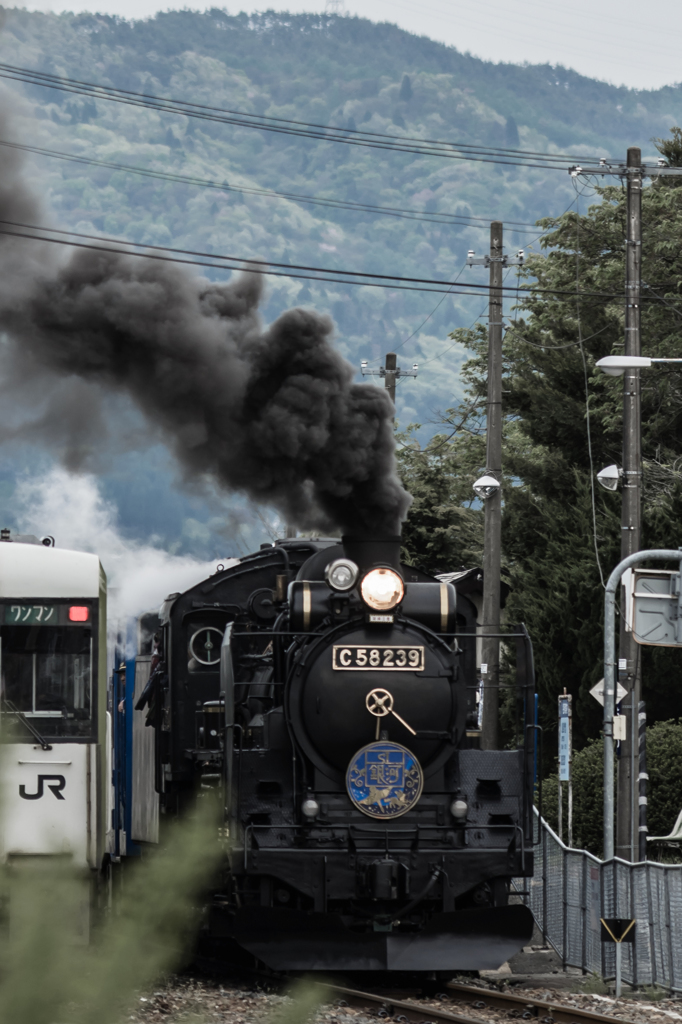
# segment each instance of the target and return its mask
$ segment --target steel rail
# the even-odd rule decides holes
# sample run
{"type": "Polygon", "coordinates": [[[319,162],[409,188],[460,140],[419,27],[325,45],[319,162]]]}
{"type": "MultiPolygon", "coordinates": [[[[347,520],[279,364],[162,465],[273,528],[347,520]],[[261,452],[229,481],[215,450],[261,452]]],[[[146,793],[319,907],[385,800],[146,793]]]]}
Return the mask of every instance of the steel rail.
{"type": "MultiPolygon", "coordinates": [[[[632,1024],[626,1019],[569,1006],[553,1000],[542,1000],[526,995],[518,995],[486,989],[476,986],[451,982],[442,986],[447,993],[467,1004],[462,1009],[470,1007],[480,1011],[485,1009],[514,1011],[514,1018],[534,1021],[538,1024],[614,1024],[615,1020],[622,1024],[632,1024]]],[[[354,1008],[365,1009],[371,1014],[404,1024],[483,1024],[482,1018],[451,1011],[431,1002],[421,1003],[392,997],[389,993],[373,993],[331,984],[326,987],[328,993],[337,996],[336,1005],[341,1006],[345,1004],[354,1008]]]]}
{"type": "Polygon", "coordinates": [[[416,1024],[464,1024],[482,1024],[480,1017],[473,1017],[442,1010],[440,1008],[400,999],[394,999],[390,995],[367,992],[348,988],[332,984],[326,986],[328,993],[337,996],[336,1005],[346,1005],[356,1008],[368,1010],[370,1014],[392,1019],[400,1024],[406,1021],[416,1024]]]}
{"type": "MultiPolygon", "coordinates": [[[[527,995],[521,995],[484,989],[476,986],[450,982],[443,987],[456,998],[466,999],[467,1003],[478,1002],[495,1009],[515,1010],[519,1012],[519,1018],[523,1019],[524,1011],[530,1015],[526,1018],[540,1022],[551,1019],[556,1024],[594,1024],[599,1021],[603,1024],[613,1024],[616,1019],[622,1024],[631,1024],[626,1019],[566,1005],[553,1000],[543,1000],[527,995]]],[[[482,1010],[485,1006],[478,1006],[482,1010]]]]}

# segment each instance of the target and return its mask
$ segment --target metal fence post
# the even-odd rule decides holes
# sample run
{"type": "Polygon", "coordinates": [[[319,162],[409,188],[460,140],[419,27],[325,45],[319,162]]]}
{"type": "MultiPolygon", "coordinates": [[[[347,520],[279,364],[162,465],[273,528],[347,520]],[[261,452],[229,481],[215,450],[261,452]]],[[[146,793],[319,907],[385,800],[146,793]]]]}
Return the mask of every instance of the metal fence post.
{"type": "Polygon", "coordinates": [[[543,898],[542,921],[542,926],[543,944],[547,945],[547,904],[548,900],[547,891],[547,829],[542,827],[542,821],[539,826],[542,828],[542,890],[543,898]]]}
{"type": "Polygon", "coordinates": [[[587,874],[587,859],[584,850],[581,855],[581,884],[582,890],[581,913],[581,924],[582,928],[581,945],[581,969],[583,974],[587,973],[586,965],[587,955],[587,874]]]}
{"type": "MultiPolygon", "coordinates": [[[[636,918],[635,907],[635,881],[636,877],[635,872],[636,870],[633,864],[630,869],[629,874],[629,891],[630,919],[636,918]]],[[[636,932],[634,942],[631,946],[632,978],[632,985],[638,986],[638,943],[639,937],[636,932]]]]}
{"type": "Polygon", "coordinates": [[[657,981],[657,962],[655,934],[653,916],[653,912],[651,885],[651,872],[648,862],[646,868],[647,909],[648,911],[648,929],[650,953],[651,971],[651,984],[655,985],[657,981]]]}
{"type": "Polygon", "coordinates": [[[567,876],[568,870],[568,851],[562,847],[562,905],[563,912],[562,931],[562,967],[565,972],[567,964],[568,940],[568,909],[567,905],[568,887],[568,880],[567,876]]]}
{"type": "MultiPolygon", "coordinates": [[[[605,865],[603,861],[600,867],[600,917],[603,918],[606,916],[605,901],[605,865]]],[[[600,943],[601,959],[601,977],[605,979],[606,968],[605,943],[600,943]]]]}
{"type": "Polygon", "coordinates": [[[668,961],[670,965],[670,988],[675,988],[675,958],[673,954],[673,935],[670,911],[670,883],[668,880],[669,867],[664,867],[664,891],[666,895],[666,931],[668,934],[668,961]]]}

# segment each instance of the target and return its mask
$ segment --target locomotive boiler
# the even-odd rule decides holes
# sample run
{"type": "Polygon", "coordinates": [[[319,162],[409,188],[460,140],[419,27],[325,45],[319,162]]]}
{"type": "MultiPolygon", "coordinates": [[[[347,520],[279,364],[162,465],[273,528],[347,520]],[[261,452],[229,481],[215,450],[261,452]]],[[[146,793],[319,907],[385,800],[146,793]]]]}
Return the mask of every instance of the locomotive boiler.
{"type": "Polygon", "coordinates": [[[400,538],[343,537],[343,541],[295,539],[268,545],[182,594],[171,595],[163,605],[153,671],[136,706],[155,729],[155,779],[163,814],[178,814],[200,791],[215,790],[223,808],[224,867],[208,907],[202,943],[211,956],[231,960],[255,959],[273,969],[433,972],[440,978],[455,971],[497,967],[531,938],[532,916],[510,893],[510,881],[533,875],[533,729],[524,712],[533,707],[532,655],[526,629],[514,626],[506,642],[515,673],[503,702],[518,742],[512,750],[479,750],[475,605],[450,583],[400,563],[400,538]]]}

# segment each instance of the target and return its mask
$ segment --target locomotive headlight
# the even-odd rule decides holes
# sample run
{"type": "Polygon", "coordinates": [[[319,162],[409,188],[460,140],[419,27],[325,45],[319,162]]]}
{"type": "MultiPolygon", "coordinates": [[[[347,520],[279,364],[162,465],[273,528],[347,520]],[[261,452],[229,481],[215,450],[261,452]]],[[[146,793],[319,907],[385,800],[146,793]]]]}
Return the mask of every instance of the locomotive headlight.
{"type": "Polygon", "coordinates": [[[306,818],[313,819],[318,816],[320,809],[319,803],[313,797],[308,797],[303,802],[301,808],[303,814],[306,818]]]}
{"type": "Polygon", "coordinates": [[[337,591],[346,591],[352,589],[357,581],[359,570],[357,565],[349,559],[342,558],[332,562],[326,567],[325,576],[327,582],[331,588],[337,591]]]}
{"type": "Polygon", "coordinates": [[[369,607],[377,611],[387,611],[392,609],[401,602],[404,596],[404,582],[397,572],[389,568],[376,568],[367,573],[361,583],[360,590],[362,598],[369,607]]]}
{"type": "Polygon", "coordinates": [[[457,799],[452,801],[450,808],[452,816],[456,819],[462,820],[467,817],[468,809],[467,802],[461,799],[457,799]]]}

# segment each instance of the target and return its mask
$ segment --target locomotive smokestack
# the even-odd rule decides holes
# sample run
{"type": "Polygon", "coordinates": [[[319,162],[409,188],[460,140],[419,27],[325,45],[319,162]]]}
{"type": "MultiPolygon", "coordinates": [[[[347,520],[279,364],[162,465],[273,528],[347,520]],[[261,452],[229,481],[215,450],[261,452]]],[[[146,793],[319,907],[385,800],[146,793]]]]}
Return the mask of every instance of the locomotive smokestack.
{"type": "Polygon", "coordinates": [[[401,539],[400,535],[368,536],[361,536],[344,535],[342,541],[345,555],[356,563],[363,573],[376,565],[389,566],[400,571],[400,549],[401,539]]]}
{"type": "MultiPolygon", "coordinates": [[[[23,437],[55,448],[70,469],[82,468],[94,452],[101,452],[117,416],[104,416],[112,392],[127,395],[167,443],[190,479],[215,481],[221,487],[240,491],[256,502],[275,506],[288,523],[307,529],[397,533],[411,500],[397,477],[391,403],[383,389],[354,384],[355,370],[332,345],[333,324],[329,318],[303,309],[291,309],[265,328],[258,313],[263,277],[247,273],[225,284],[214,284],[172,264],[103,251],[65,251],[45,243],[0,235],[0,328],[9,338],[3,361],[5,427],[0,437],[23,437]]],[[[0,151],[0,222],[46,223],[46,217],[25,187],[18,151],[0,151]]],[[[0,135],[9,130],[0,111],[0,135]]]]}

